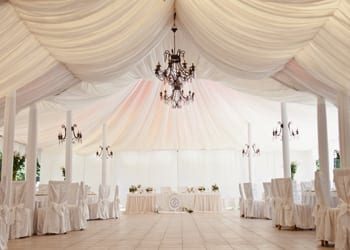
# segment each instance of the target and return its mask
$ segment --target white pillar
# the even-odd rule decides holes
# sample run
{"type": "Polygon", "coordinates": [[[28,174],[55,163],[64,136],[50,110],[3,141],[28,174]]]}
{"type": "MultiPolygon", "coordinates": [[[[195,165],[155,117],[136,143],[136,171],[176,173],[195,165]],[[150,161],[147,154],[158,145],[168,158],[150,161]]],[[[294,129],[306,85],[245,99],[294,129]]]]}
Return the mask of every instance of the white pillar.
{"type": "Polygon", "coordinates": [[[102,152],[102,185],[106,185],[107,171],[107,153],[106,149],[107,145],[107,131],[106,124],[103,124],[102,142],[102,146],[103,148],[101,154],[102,152]]]}
{"type": "Polygon", "coordinates": [[[327,204],[331,205],[330,192],[330,185],[329,162],[328,142],[327,121],[326,104],[324,98],[319,96],[317,100],[317,114],[318,136],[318,146],[319,162],[322,181],[322,185],[325,186],[325,190],[327,190],[327,194],[325,198],[327,199],[327,204]]]}
{"type": "Polygon", "coordinates": [[[345,167],[350,167],[350,122],[349,97],[342,92],[338,92],[338,111],[339,129],[339,133],[340,155],[340,165],[342,168],[345,167]]]}
{"type": "Polygon", "coordinates": [[[26,149],[26,173],[27,191],[25,203],[26,207],[34,211],[35,199],[35,186],[36,182],[37,150],[37,111],[36,104],[33,104],[30,106],[29,113],[28,139],[26,149]]]}
{"type": "Polygon", "coordinates": [[[72,125],[72,115],[71,111],[67,111],[66,116],[66,143],[65,162],[65,169],[66,181],[69,183],[73,182],[72,181],[72,129],[71,131],[72,125]]]}
{"type": "Polygon", "coordinates": [[[248,123],[248,147],[249,145],[248,154],[248,170],[249,178],[249,182],[252,182],[252,156],[253,152],[252,143],[252,138],[251,125],[252,124],[248,123]]]}
{"type": "Polygon", "coordinates": [[[4,201],[7,206],[11,207],[11,189],[13,170],[13,159],[14,141],[15,127],[16,105],[16,93],[17,92],[13,91],[6,96],[5,101],[4,124],[4,134],[3,147],[2,170],[1,177],[4,181],[6,178],[5,197],[4,201]]]}
{"type": "Polygon", "coordinates": [[[289,178],[291,177],[290,160],[289,138],[288,124],[288,120],[287,113],[286,104],[282,102],[281,105],[281,117],[283,126],[282,131],[282,138],[283,158],[283,164],[284,174],[284,178],[289,178]]]}

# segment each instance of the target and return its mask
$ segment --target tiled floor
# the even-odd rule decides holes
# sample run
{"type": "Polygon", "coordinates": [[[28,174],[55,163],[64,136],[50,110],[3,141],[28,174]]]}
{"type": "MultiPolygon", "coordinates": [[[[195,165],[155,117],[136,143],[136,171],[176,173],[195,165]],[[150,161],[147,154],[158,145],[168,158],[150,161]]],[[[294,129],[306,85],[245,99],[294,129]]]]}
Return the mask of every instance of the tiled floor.
{"type": "Polygon", "coordinates": [[[70,249],[74,250],[87,249],[91,250],[124,249],[198,249],[237,249],[241,250],[250,249],[264,249],[268,250],[281,249],[323,249],[315,239],[315,231],[280,231],[272,227],[271,221],[263,220],[241,219],[236,212],[227,212],[220,214],[203,214],[197,213],[133,215],[123,215],[119,220],[94,221],[90,221],[87,230],[82,231],[70,232],[64,235],[38,236],[22,239],[13,240],[9,241],[9,250],[26,249],[33,249],[38,250],[49,249],[70,249]]]}

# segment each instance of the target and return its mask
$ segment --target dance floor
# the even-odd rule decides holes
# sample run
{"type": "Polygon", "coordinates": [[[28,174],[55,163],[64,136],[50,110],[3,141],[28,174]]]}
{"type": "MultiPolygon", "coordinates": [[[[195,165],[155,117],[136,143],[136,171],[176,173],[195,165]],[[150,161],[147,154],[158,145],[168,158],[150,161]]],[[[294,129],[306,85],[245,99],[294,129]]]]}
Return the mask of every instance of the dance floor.
{"type": "Polygon", "coordinates": [[[82,231],[70,232],[64,235],[36,236],[28,238],[9,241],[9,250],[25,249],[46,250],[56,249],[87,250],[100,250],[115,249],[119,250],[128,249],[199,249],[237,249],[241,250],[250,249],[264,249],[268,250],[281,249],[333,249],[320,247],[320,243],[315,240],[315,231],[280,231],[272,227],[272,222],[269,220],[261,220],[245,219],[239,218],[238,212],[234,212],[230,211],[217,214],[191,213],[180,213],[133,215],[123,215],[119,220],[89,221],[87,230],[82,231]]]}

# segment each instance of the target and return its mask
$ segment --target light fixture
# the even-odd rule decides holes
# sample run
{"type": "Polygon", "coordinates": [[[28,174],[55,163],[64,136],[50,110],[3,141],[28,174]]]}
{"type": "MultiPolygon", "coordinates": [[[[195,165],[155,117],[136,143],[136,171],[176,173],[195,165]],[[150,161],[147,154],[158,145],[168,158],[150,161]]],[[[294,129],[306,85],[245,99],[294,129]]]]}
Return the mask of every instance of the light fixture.
{"type": "MultiPolygon", "coordinates": [[[[275,130],[274,128],[272,134],[274,138],[277,138],[281,136],[283,132],[282,133],[283,129],[283,124],[280,120],[278,123],[278,125],[279,129],[275,128],[275,130]]],[[[289,121],[287,125],[288,127],[288,132],[289,136],[293,137],[297,137],[299,135],[299,131],[298,128],[295,130],[291,128],[291,123],[293,122],[289,121]]]]}
{"type": "MultiPolygon", "coordinates": [[[[72,138],[72,143],[78,142],[76,143],[82,143],[82,134],[79,130],[78,132],[77,126],[78,125],[74,124],[71,126],[72,138]]],[[[61,127],[63,131],[63,133],[61,132],[58,133],[58,138],[59,144],[64,142],[66,138],[67,133],[67,129],[65,125],[61,125],[61,127]]]]}
{"type": "Polygon", "coordinates": [[[259,148],[255,148],[255,144],[252,144],[251,146],[247,144],[246,143],[245,148],[242,149],[242,155],[244,156],[248,156],[248,157],[252,155],[254,153],[256,155],[260,155],[260,150],[259,148]]]}
{"type": "Polygon", "coordinates": [[[110,158],[114,157],[113,156],[113,151],[110,150],[110,146],[105,147],[105,148],[101,146],[99,146],[99,148],[96,152],[96,156],[101,157],[102,159],[102,155],[105,154],[107,159],[110,158]]]}
{"type": "Polygon", "coordinates": [[[166,89],[160,92],[160,99],[164,101],[166,104],[170,104],[174,108],[181,108],[183,104],[186,104],[193,101],[195,93],[189,90],[187,95],[183,89],[183,84],[191,80],[195,77],[195,67],[193,62],[191,66],[188,66],[184,58],[185,54],[185,51],[181,49],[176,50],[176,39],[175,39],[177,28],[175,22],[176,17],[176,13],[174,10],[174,23],[171,29],[174,35],[174,45],[172,51],[166,50],[164,53],[164,62],[168,64],[166,69],[162,70],[159,61],[155,69],[155,74],[158,79],[170,85],[171,89],[171,94],[166,89]]]}

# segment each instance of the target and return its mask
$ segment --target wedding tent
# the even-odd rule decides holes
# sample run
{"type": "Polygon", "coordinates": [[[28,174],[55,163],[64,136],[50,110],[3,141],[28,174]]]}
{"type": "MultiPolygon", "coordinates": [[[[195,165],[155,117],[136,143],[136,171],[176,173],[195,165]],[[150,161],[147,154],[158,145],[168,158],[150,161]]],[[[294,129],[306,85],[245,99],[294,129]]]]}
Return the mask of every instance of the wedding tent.
{"type": "MultiPolygon", "coordinates": [[[[299,138],[291,142],[291,159],[299,161],[302,168],[296,176],[300,179],[312,180],[318,148],[316,107],[318,95],[326,99],[328,108],[328,132],[330,155],[338,148],[338,120],[336,107],[340,105],[345,115],[343,123],[346,132],[349,126],[347,101],[350,89],[350,2],[346,0],[231,1],[227,0],[172,0],[40,1],[11,0],[0,2],[0,97],[0,120],[3,125],[9,124],[6,117],[6,98],[15,96],[16,102],[15,137],[16,149],[23,152],[28,140],[29,109],[34,108],[38,111],[38,141],[39,157],[42,165],[41,182],[62,178],[60,169],[64,164],[65,146],[58,145],[57,134],[61,125],[65,123],[66,111],[72,111],[73,121],[83,133],[83,144],[73,145],[73,180],[83,180],[96,189],[101,179],[100,160],[94,155],[102,139],[102,125],[106,123],[108,143],[116,155],[109,162],[109,184],[119,183],[123,194],[131,184],[162,186],[210,185],[218,181],[229,200],[238,195],[237,182],[247,180],[247,160],[241,156],[241,150],[247,142],[247,126],[251,123],[254,143],[261,149],[261,156],[254,159],[254,180],[259,181],[283,175],[281,141],[272,139],[272,130],[280,119],[280,102],[287,102],[288,114],[293,126],[302,132],[299,138]],[[175,4],[177,15],[176,23],[179,29],[176,39],[177,47],[186,50],[185,60],[196,64],[196,77],[187,87],[196,93],[195,101],[181,109],[173,109],[159,100],[159,93],[165,86],[154,76],[154,68],[158,61],[163,62],[163,52],[173,46],[172,24],[175,4]]],[[[349,133],[345,132],[341,152],[349,152],[348,139],[349,133]]],[[[6,135],[2,127],[1,134],[6,135]]]]}

